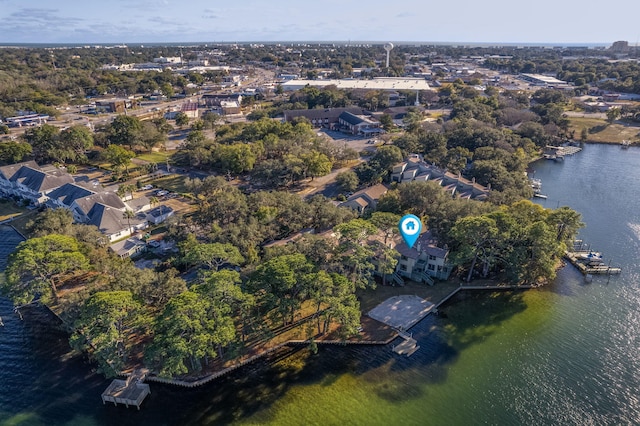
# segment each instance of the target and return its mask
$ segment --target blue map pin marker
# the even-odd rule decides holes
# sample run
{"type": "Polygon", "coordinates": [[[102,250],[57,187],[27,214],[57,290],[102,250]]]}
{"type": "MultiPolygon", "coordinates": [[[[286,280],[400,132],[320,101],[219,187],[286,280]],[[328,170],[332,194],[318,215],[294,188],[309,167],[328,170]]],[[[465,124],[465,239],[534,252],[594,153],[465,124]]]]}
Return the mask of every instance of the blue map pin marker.
{"type": "Polygon", "coordinates": [[[422,229],[422,225],[421,221],[416,215],[409,214],[402,217],[399,223],[399,227],[400,233],[408,247],[412,248],[419,236],[422,229]]]}

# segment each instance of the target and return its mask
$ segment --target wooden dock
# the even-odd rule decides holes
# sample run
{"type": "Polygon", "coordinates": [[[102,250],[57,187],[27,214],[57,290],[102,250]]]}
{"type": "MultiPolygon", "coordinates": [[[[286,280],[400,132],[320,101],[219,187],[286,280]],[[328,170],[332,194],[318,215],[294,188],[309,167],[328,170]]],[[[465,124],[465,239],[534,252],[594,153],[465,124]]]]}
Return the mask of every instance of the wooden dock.
{"type": "Polygon", "coordinates": [[[567,251],[565,254],[565,258],[581,272],[585,275],[612,275],[621,273],[621,268],[603,264],[594,265],[589,263],[583,259],[583,255],[587,252],[583,251],[575,251],[571,252],[567,251]]]}
{"type": "Polygon", "coordinates": [[[148,373],[144,370],[136,370],[125,380],[115,378],[112,382],[102,394],[103,405],[107,402],[113,402],[116,407],[118,403],[123,404],[128,408],[130,406],[136,406],[139,411],[142,401],[151,393],[149,384],[142,383],[148,373]]]}
{"type": "Polygon", "coordinates": [[[398,329],[398,336],[404,339],[402,343],[393,346],[393,351],[400,355],[406,355],[408,358],[420,348],[417,344],[416,340],[412,338],[412,335],[406,333],[398,329]]]}

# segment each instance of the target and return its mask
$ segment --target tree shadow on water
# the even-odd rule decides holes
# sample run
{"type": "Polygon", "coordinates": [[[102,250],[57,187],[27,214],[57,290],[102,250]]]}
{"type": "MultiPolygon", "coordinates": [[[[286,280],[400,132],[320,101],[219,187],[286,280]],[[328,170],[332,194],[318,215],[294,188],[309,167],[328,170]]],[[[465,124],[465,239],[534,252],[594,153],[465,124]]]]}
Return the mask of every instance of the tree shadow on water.
{"type": "Polygon", "coordinates": [[[450,345],[460,351],[471,345],[482,342],[500,329],[503,322],[522,312],[527,308],[522,291],[484,292],[467,291],[458,293],[452,301],[440,309],[447,317],[444,327],[450,345]]]}

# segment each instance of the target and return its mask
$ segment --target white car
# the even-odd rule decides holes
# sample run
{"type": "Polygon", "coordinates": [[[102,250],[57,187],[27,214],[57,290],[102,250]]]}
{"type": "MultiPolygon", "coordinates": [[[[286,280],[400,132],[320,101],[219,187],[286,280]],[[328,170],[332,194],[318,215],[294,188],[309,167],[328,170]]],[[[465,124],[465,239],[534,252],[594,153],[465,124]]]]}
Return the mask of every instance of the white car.
{"type": "Polygon", "coordinates": [[[141,190],[149,190],[153,188],[153,185],[149,184],[143,186],[142,185],[141,190]]]}
{"type": "Polygon", "coordinates": [[[156,193],[157,196],[164,196],[168,194],[169,194],[169,192],[165,190],[161,190],[156,193]]]}

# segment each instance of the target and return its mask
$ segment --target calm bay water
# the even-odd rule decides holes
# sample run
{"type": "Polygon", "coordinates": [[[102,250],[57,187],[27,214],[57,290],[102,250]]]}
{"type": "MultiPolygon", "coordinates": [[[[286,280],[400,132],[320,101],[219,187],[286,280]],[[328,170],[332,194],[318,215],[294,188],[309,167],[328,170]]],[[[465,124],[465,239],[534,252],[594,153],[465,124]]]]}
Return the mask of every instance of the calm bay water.
{"type": "Polygon", "coordinates": [[[581,213],[587,226],[580,235],[614,265],[624,268],[620,277],[596,277],[588,284],[570,265],[561,270],[555,283],[543,289],[514,293],[467,293],[444,308],[447,318],[428,317],[412,330],[421,347],[411,358],[396,357],[388,347],[321,347],[318,356],[301,349],[291,350],[274,359],[260,362],[198,390],[185,390],[151,383],[152,394],[140,410],[101,405],[100,394],[108,384],[80,357],[70,356],[65,335],[46,326],[54,320],[44,313],[32,313],[24,322],[12,314],[9,302],[0,299],[0,314],[6,325],[0,329],[0,424],[76,425],[85,424],[141,425],[254,424],[300,425],[315,424],[391,425],[548,424],[603,425],[640,424],[640,259],[640,149],[621,150],[618,146],[591,145],[562,164],[545,161],[533,165],[548,200],[540,200],[545,207],[570,206],[581,213]]]}

